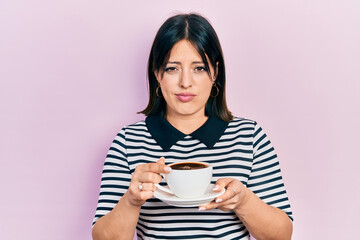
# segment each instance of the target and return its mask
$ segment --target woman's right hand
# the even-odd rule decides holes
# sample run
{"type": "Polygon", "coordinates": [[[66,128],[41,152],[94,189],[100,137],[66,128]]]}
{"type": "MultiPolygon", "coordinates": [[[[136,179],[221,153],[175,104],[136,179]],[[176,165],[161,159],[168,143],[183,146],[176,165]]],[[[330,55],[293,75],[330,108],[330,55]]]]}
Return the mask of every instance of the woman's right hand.
{"type": "Polygon", "coordinates": [[[128,202],[134,206],[140,207],[144,204],[146,200],[152,198],[154,194],[154,191],[158,188],[153,184],[161,182],[162,178],[160,173],[169,173],[171,170],[171,168],[165,165],[165,158],[161,157],[156,163],[150,163],[138,165],[135,170],[132,177],[127,193],[126,192],[128,202]]]}

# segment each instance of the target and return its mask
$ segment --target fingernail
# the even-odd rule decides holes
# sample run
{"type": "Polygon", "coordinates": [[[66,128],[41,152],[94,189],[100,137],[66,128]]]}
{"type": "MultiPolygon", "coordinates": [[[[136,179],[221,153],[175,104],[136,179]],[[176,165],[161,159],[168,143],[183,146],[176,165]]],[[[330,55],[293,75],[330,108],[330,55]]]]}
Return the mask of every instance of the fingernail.
{"type": "Polygon", "coordinates": [[[215,202],[218,203],[222,202],[223,200],[221,198],[217,198],[215,202]]]}
{"type": "Polygon", "coordinates": [[[164,169],[166,171],[171,171],[171,167],[167,166],[165,166],[164,169]]]}
{"type": "Polygon", "coordinates": [[[205,207],[201,207],[197,210],[202,211],[206,210],[206,208],[205,207]]]}
{"type": "Polygon", "coordinates": [[[218,190],[219,189],[219,185],[215,185],[213,189],[214,190],[218,190]]]}

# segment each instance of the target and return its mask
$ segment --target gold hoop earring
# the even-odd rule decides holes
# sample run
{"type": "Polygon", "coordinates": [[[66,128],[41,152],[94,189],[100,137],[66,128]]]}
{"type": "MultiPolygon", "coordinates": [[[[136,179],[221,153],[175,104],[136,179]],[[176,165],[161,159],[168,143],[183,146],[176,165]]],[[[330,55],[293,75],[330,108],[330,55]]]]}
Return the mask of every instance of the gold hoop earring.
{"type": "Polygon", "coordinates": [[[159,85],[156,89],[156,93],[157,97],[162,98],[162,97],[159,93],[160,86],[159,85]]]}
{"type": "Polygon", "coordinates": [[[215,87],[217,92],[216,93],[215,95],[211,95],[211,94],[210,92],[210,96],[214,98],[218,96],[220,91],[216,84],[216,82],[214,82],[213,87],[215,87]]]}

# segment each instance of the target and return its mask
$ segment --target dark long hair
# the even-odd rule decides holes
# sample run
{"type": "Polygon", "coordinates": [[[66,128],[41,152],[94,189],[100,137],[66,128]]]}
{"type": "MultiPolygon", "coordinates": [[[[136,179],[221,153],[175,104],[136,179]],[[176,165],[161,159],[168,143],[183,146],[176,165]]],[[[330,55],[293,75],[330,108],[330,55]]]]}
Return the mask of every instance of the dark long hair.
{"type": "Polygon", "coordinates": [[[158,31],[152,46],[148,62],[149,97],[149,101],[147,107],[141,112],[147,116],[156,115],[166,116],[166,103],[163,97],[158,97],[155,89],[159,86],[154,72],[162,73],[166,63],[169,59],[171,50],[175,44],[181,40],[185,39],[191,42],[201,56],[210,76],[209,64],[206,57],[208,57],[212,66],[217,73],[215,83],[219,90],[218,94],[214,86],[210,94],[217,97],[210,96],[205,107],[205,116],[213,115],[227,122],[232,120],[233,116],[227,107],[225,93],[225,68],[223,54],[219,40],[215,31],[207,19],[197,14],[192,13],[190,14],[179,14],[171,17],[165,21],[158,31]]]}

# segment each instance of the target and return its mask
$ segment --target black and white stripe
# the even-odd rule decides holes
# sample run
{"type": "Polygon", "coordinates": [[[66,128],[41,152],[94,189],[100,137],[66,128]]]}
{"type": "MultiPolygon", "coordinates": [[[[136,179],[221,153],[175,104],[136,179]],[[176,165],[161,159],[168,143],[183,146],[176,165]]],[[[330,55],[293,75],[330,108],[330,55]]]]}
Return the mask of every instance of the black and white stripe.
{"type": "MultiPolygon", "coordinates": [[[[180,140],[167,151],[163,151],[150,134],[144,121],[125,127],[118,133],[113,142],[106,158],[103,171],[98,205],[93,223],[113,209],[122,195],[126,192],[133,172],[138,164],[156,162],[162,155],[166,160],[166,165],[187,160],[206,162],[213,166],[213,184],[218,178],[229,177],[237,179],[243,183],[266,203],[282,210],[292,219],[292,213],[282,179],[278,160],[275,151],[266,135],[255,121],[236,117],[228,126],[224,133],[214,147],[210,149],[197,139],[189,135],[180,140]]],[[[243,224],[233,212],[224,212],[218,209],[200,212],[195,208],[182,208],[170,206],[155,198],[151,198],[142,206],[137,227],[138,239],[249,239],[249,233],[243,224]]]]}

